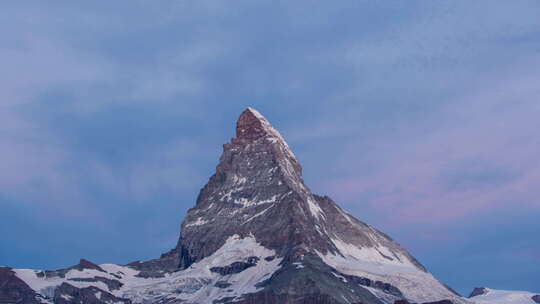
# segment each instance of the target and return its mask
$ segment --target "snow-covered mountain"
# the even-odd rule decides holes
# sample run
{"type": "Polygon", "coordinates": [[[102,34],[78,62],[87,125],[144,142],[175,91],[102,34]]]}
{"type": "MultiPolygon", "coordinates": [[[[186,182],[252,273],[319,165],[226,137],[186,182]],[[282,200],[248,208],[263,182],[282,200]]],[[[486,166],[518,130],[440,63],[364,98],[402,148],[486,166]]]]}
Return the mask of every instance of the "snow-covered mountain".
{"type": "Polygon", "coordinates": [[[385,234],[345,212],[329,197],[313,194],[303,181],[301,166],[284,139],[261,114],[249,107],[241,114],[236,127],[236,136],[226,144],[215,173],[201,190],[196,203],[189,211],[181,226],[181,232],[177,246],[157,259],[123,265],[105,264],[97,265],[83,259],[78,265],[61,270],[45,271],[0,267],[0,303],[200,303],[278,304],[283,303],[338,304],[449,303],[474,303],[461,297],[439,281],[409,253],[385,234]]]}
{"type": "Polygon", "coordinates": [[[530,292],[522,291],[517,291],[495,290],[487,288],[475,288],[469,297],[475,304],[540,304],[540,294],[535,294],[530,292]]]}

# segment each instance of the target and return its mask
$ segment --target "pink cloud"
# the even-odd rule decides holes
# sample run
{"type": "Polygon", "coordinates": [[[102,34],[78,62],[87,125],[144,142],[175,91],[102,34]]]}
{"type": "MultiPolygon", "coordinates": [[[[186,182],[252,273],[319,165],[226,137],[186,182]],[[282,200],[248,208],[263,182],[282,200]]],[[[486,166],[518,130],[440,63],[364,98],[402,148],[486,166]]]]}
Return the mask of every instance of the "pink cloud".
{"type": "Polygon", "coordinates": [[[397,224],[416,222],[434,223],[461,220],[488,210],[504,208],[540,208],[540,189],[537,184],[540,179],[540,165],[538,158],[540,143],[537,132],[540,128],[540,89],[537,84],[540,74],[534,73],[496,81],[487,78],[475,85],[478,89],[452,101],[442,113],[431,120],[429,127],[414,125],[402,127],[399,138],[383,137],[380,143],[373,143],[380,155],[358,156],[359,145],[353,141],[340,159],[338,166],[354,166],[359,158],[370,157],[376,160],[374,172],[363,172],[359,169],[345,177],[327,182],[324,186],[330,193],[337,193],[340,199],[353,204],[367,204],[364,196],[369,195],[367,208],[384,211],[385,217],[397,224]]]}

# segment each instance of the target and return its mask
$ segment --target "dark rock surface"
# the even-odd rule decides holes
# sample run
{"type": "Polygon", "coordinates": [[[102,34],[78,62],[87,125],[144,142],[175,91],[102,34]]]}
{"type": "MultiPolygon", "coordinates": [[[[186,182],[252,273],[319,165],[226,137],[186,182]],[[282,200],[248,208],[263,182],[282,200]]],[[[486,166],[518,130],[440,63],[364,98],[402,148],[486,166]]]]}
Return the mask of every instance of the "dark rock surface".
{"type": "Polygon", "coordinates": [[[220,288],[226,288],[232,285],[233,284],[226,282],[228,281],[219,281],[215,283],[214,286],[220,288]]]}
{"type": "Polygon", "coordinates": [[[113,303],[120,304],[122,303],[127,304],[131,304],[131,300],[127,299],[119,298],[107,292],[95,287],[78,288],[74,286],[67,283],[63,283],[55,289],[54,296],[54,300],[53,298],[55,304],[108,304],[113,303]]]}
{"type": "Polygon", "coordinates": [[[11,268],[5,267],[0,267],[0,303],[14,303],[35,304],[42,303],[39,295],[35,292],[23,281],[15,275],[11,268]]]}
{"type": "Polygon", "coordinates": [[[534,295],[532,298],[533,302],[534,300],[535,302],[540,304],[540,295],[534,295]]]}
{"type": "Polygon", "coordinates": [[[92,262],[89,261],[85,259],[80,259],[79,263],[73,266],[64,269],[52,270],[47,270],[38,272],[37,274],[39,277],[50,278],[57,277],[64,278],[66,273],[74,269],[81,271],[85,270],[86,269],[91,269],[106,273],[102,268],[92,262]]]}
{"type": "Polygon", "coordinates": [[[475,287],[471,293],[470,292],[469,298],[476,297],[474,296],[482,295],[487,293],[487,289],[483,287],[475,287]]]}
{"type": "MultiPolygon", "coordinates": [[[[442,301],[430,302],[426,302],[420,304],[455,304],[452,301],[448,300],[440,300],[442,301]]],[[[395,304],[415,304],[417,303],[412,303],[406,300],[398,300],[393,303],[395,304]]]]}
{"type": "Polygon", "coordinates": [[[71,269],[83,270],[86,269],[93,269],[98,271],[105,272],[101,267],[88,260],[84,259],[80,259],[80,260],[79,264],[76,265],[71,267],[71,269]]]}
{"type": "Polygon", "coordinates": [[[250,257],[244,262],[242,261],[238,262],[234,262],[231,264],[227,266],[221,267],[214,267],[210,268],[210,271],[213,272],[218,273],[223,276],[228,275],[239,273],[243,271],[248,268],[256,266],[258,261],[258,257],[250,257]]]}
{"type": "Polygon", "coordinates": [[[180,266],[180,255],[176,248],[166,253],[162,254],[160,258],[142,262],[140,261],[136,261],[128,264],[127,266],[131,267],[137,270],[141,271],[139,275],[140,277],[149,278],[155,278],[164,277],[166,273],[174,272],[178,270],[180,266]]]}
{"type": "MultiPolygon", "coordinates": [[[[378,289],[386,293],[400,297],[404,295],[400,291],[397,287],[391,285],[391,284],[378,281],[372,280],[368,278],[361,277],[348,275],[341,273],[339,273],[340,275],[354,283],[364,286],[373,288],[378,289]]],[[[338,273],[338,271],[334,269],[334,272],[338,273]]]]}

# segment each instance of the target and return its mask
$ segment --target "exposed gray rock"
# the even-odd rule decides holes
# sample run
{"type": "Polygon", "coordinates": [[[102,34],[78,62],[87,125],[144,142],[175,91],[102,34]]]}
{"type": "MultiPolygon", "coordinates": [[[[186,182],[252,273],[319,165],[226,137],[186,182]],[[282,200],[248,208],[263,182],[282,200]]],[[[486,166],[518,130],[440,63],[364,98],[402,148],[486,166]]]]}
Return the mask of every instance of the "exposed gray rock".
{"type": "Polygon", "coordinates": [[[83,270],[86,269],[93,269],[98,271],[105,272],[101,267],[90,261],[85,259],[80,259],[80,260],[79,264],[76,265],[71,267],[71,269],[83,270]]]}
{"type": "Polygon", "coordinates": [[[118,304],[122,303],[127,304],[131,304],[131,300],[117,297],[109,293],[98,288],[93,286],[84,288],[79,288],[67,283],[63,283],[55,289],[54,298],[54,304],[107,304],[114,303],[118,304]]]}
{"type": "Polygon", "coordinates": [[[341,273],[336,270],[333,272],[337,273],[348,280],[352,282],[363,286],[375,288],[380,290],[384,292],[395,296],[402,297],[403,295],[400,290],[396,287],[390,284],[379,281],[372,280],[368,278],[348,275],[341,273]]]}
{"type": "Polygon", "coordinates": [[[220,288],[226,288],[232,285],[233,284],[226,282],[228,281],[219,281],[215,283],[214,286],[220,288]]]}
{"type": "Polygon", "coordinates": [[[397,299],[402,295],[399,289],[388,284],[379,284],[383,282],[374,282],[368,279],[343,274],[327,265],[316,255],[311,254],[307,254],[287,264],[276,272],[267,280],[257,286],[265,289],[262,291],[252,295],[246,295],[242,303],[290,303],[291,299],[300,303],[320,303],[308,301],[324,301],[321,303],[384,303],[375,296],[371,292],[363,287],[368,287],[379,289],[383,292],[388,293],[389,297],[397,299]],[[256,302],[267,298],[272,299],[272,302],[256,302]]]}
{"type": "Polygon", "coordinates": [[[147,261],[144,262],[138,261],[133,262],[126,265],[140,271],[139,277],[149,278],[153,278],[164,277],[166,273],[174,272],[178,270],[180,266],[180,255],[176,248],[166,253],[162,254],[160,258],[147,261]]]}
{"type": "Polygon", "coordinates": [[[0,303],[13,303],[36,304],[42,303],[41,296],[34,291],[23,281],[15,275],[11,268],[5,267],[0,267],[0,303]]]}
{"type": "Polygon", "coordinates": [[[73,266],[63,269],[53,270],[49,270],[41,271],[37,273],[38,277],[42,277],[49,278],[57,277],[64,278],[66,273],[74,269],[81,271],[85,269],[91,269],[106,273],[102,268],[92,262],[88,260],[84,259],[81,258],[79,263],[73,266]]]}
{"type": "Polygon", "coordinates": [[[482,295],[487,293],[487,289],[484,287],[475,287],[469,296],[469,298],[470,298],[482,295]]]}
{"type": "Polygon", "coordinates": [[[487,293],[487,289],[483,287],[475,287],[471,293],[470,292],[469,298],[476,297],[474,296],[482,295],[487,293]]]}
{"type": "Polygon", "coordinates": [[[221,267],[214,267],[210,268],[210,271],[213,272],[218,273],[223,276],[232,274],[239,273],[251,267],[256,266],[259,259],[258,257],[249,257],[246,262],[242,261],[235,262],[227,266],[221,267]]]}
{"type": "MultiPolygon", "coordinates": [[[[426,302],[420,304],[453,304],[453,302],[449,300],[440,300],[442,301],[430,302],[426,302]]],[[[412,303],[406,300],[397,300],[399,301],[395,301],[394,304],[415,304],[417,303],[412,303]]]]}

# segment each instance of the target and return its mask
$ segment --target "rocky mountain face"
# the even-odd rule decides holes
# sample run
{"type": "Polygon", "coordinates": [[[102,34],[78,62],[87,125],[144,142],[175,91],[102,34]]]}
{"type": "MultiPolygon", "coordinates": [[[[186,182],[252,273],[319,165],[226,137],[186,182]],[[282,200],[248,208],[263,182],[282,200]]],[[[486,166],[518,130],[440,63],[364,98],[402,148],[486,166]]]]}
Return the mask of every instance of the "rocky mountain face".
{"type": "Polygon", "coordinates": [[[303,303],[318,304],[473,303],[461,297],[436,279],[411,255],[385,234],[345,212],[329,197],[313,194],[303,181],[301,167],[296,157],[278,131],[256,110],[248,108],[241,114],[236,127],[236,136],[226,144],[215,173],[201,190],[194,207],[189,210],[181,226],[181,233],[176,247],[155,260],[119,265],[109,264],[97,265],[85,260],[70,268],[52,271],[0,268],[0,303],[204,303],[276,304],[303,303]]]}

